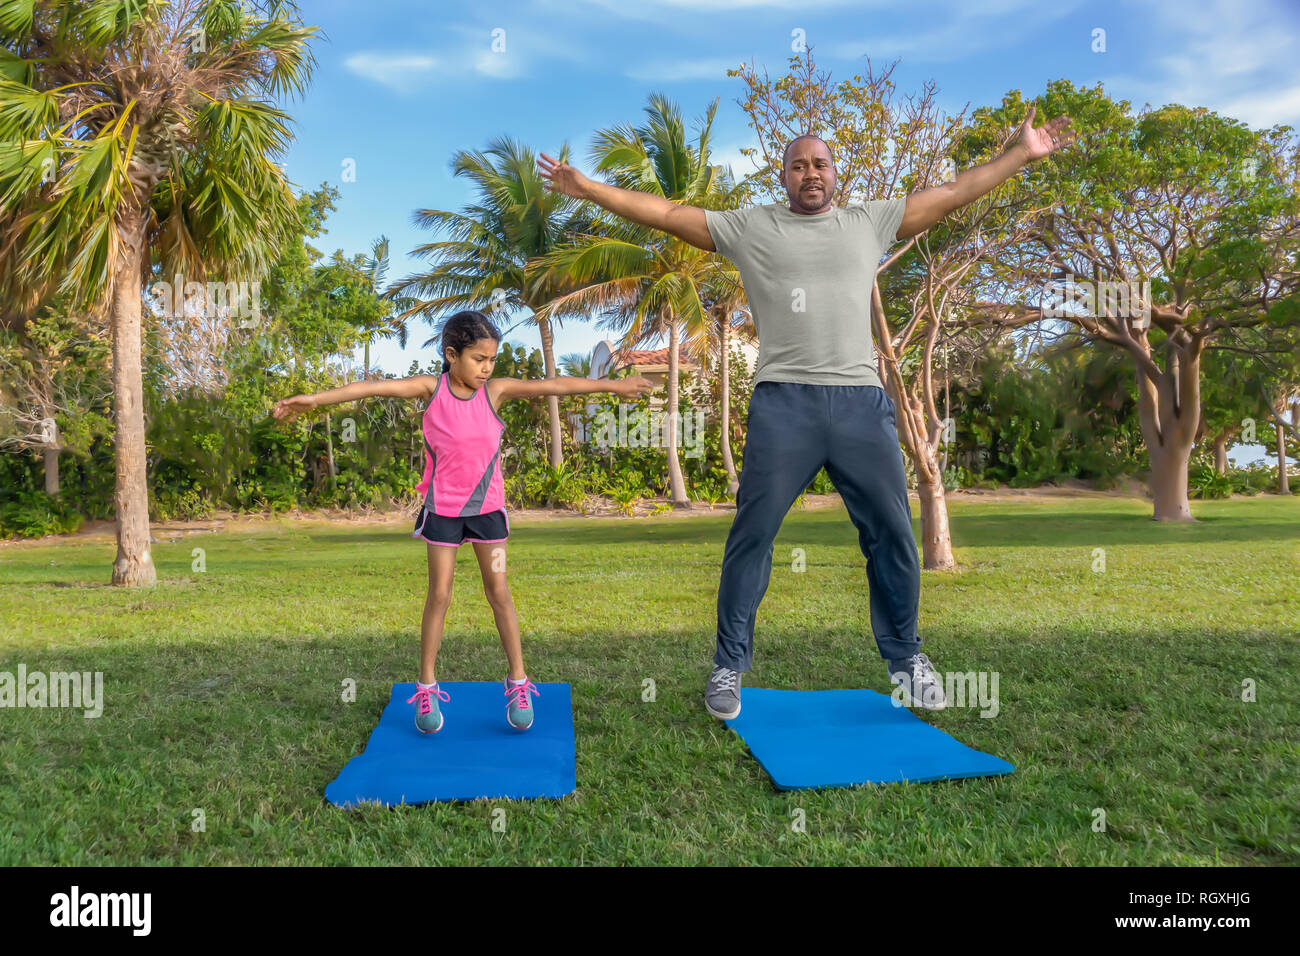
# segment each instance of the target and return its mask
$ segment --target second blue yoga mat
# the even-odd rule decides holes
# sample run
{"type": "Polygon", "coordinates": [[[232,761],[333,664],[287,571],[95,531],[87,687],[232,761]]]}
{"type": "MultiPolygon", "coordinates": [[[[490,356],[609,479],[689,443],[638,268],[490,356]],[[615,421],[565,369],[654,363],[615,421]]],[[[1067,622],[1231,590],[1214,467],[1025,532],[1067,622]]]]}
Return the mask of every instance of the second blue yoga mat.
{"type": "Polygon", "coordinates": [[[741,715],[726,722],[743,740],[779,790],[845,787],[868,783],[920,782],[1011,773],[1015,767],[1002,759],[972,749],[917,717],[907,707],[896,707],[889,696],[865,689],[798,691],[759,688],[743,688],[741,715]]]}

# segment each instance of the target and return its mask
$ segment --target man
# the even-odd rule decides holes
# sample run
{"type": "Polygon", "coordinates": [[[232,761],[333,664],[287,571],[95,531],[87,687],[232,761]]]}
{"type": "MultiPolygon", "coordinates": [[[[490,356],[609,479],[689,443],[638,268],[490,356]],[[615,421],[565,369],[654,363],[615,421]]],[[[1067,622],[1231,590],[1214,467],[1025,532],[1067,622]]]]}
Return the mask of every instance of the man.
{"type": "Polygon", "coordinates": [[[902,686],[914,704],[930,710],[947,706],[942,687],[917,633],[920,572],[893,403],[881,385],[874,356],[870,309],[876,268],[890,243],[920,234],[944,216],[986,194],[1030,162],[1041,159],[1069,141],[1070,119],[1061,116],[1034,130],[1032,105],[1016,139],[998,158],[958,174],[955,181],[898,198],[842,208],[833,203],[837,174],[829,147],[815,135],[801,135],[787,144],[780,177],[789,202],[719,212],[679,205],[655,195],[599,183],[543,153],[538,163],[551,188],[731,259],[739,269],[760,342],[735,514],[725,547],[718,595],[715,664],[706,686],[705,707],[711,715],[725,720],[739,715],[741,673],[750,669],[756,613],[770,578],[774,539],[789,508],[824,466],[845,503],[867,562],[871,628],[893,682],[902,686]]]}

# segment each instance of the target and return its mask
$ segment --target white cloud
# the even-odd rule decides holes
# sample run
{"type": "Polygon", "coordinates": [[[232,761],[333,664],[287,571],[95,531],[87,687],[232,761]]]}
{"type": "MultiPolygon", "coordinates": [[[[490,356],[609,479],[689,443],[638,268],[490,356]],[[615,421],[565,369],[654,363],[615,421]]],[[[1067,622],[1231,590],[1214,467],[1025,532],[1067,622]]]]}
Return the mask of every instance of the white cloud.
{"type": "Polygon", "coordinates": [[[739,56],[732,60],[694,58],[682,60],[645,62],[626,71],[624,75],[633,79],[651,82],[667,82],[697,80],[727,81],[726,71],[740,66],[743,61],[739,56]]]}
{"type": "Polygon", "coordinates": [[[426,55],[406,54],[376,51],[354,53],[343,62],[346,69],[359,76],[401,92],[410,91],[427,78],[437,65],[434,58],[426,55]]]}
{"type": "Polygon", "coordinates": [[[1287,89],[1278,88],[1265,92],[1246,94],[1223,102],[1215,108],[1223,114],[1243,121],[1255,128],[1266,128],[1277,124],[1300,125],[1300,84],[1287,89]]]}
{"type": "Polygon", "coordinates": [[[519,58],[510,56],[503,52],[496,52],[486,49],[473,52],[469,57],[472,69],[480,75],[496,79],[507,79],[523,76],[524,64],[519,58]]]}
{"type": "Polygon", "coordinates": [[[436,55],[389,50],[369,50],[356,52],[345,59],[344,65],[352,73],[402,93],[412,92],[425,86],[433,76],[451,81],[463,77],[497,79],[514,79],[528,75],[535,60],[549,59],[580,63],[588,60],[588,52],[581,47],[569,43],[549,29],[534,29],[527,26],[501,27],[452,24],[447,29],[456,37],[436,55]]]}
{"type": "Polygon", "coordinates": [[[1206,107],[1259,129],[1281,123],[1300,126],[1300,86],[1295,81],[1294,51],[1300,47],[1300,22],[1282,16],[1285,0],[1250,7],[1222,0],[1213,0],[1191,15],[1185,0],[1146,0],[1145,5],[1157,23],[1164,55],[1153,59],[1154,75],[1141,77],[1121,73],[1105,78],[1105,85],[1114,95],[1158,107],[1172,103],[1206,107]]]}
{"type": "MultiPolygon", "coordinates": [[[[974,6],[966,0],[949,0],[951,7],[926,19],[944,25],[934,30],[850,40],[810,27],[806,39],[814,49],[831,57],[856,60],[865,54],[892,57],[905,56],[913,60],[929,62],[950,61],[1013,42],[1038,29],[1041,24],[1066,16],[1083,0],[1065,0],[1044,9],[1038,0],[987,0],[974,6]]],[[[694,57],[643,62],[624,71],[629,78],[645,81],[726,80],[726,70],[749,63],[751,57],[738,55],[732,59],[694,57]]],[[[776,0],[710,0],[703,5],[703,12],[754,6],[776,9],[790,7],[792,12],[804,12],[808,5],[787,3],[776,0]]],[[[799,28],[796,20],[793,26],[780,26],[782,43],[790,44],[789,54],[795,54],[793,30],[799,28]]],[[[896,8],[892,0],[874,0],[870,3],[857,3],[855,13],[872,6],[896,8]]],[[[660,9],[685,4],[687,0],[654,0],[660,9]]],[[[821,5],[837,6],[840,0],[826,0],[821,5]]],[[[601,5],[616,0],[586,0],[601,5]]]]}
{"type": "Polygon", "coordinates": [[[1040,36],[1044,26],[1068,16],[1080,5],[1081,0],[1044,5],[1033,0],[990,0],[974,4],[959,0],[953,6],[926,18],[926,22],[936,24],[933,29],[902,32],[884,36],[871,35],[855,40],[839,40],[824,46],[825,51],[835,57],[854,60],[869,54],[873,59],[906,57],[909,61],[934,63],[957,61],[971,56],[986,55],[992,50],[1005,48],[1040,36]]]}
{"type": "MultiPolygon", "coordinates": [[[[729,166],[733,174],[737,180],[742,179],[756,171],[754,160],[741,154],[740,149],[745,148],[759,148],[759,143],[755,140],[747,140],[743,142],[726,144],[712,143],[710,151],[711,162],[716,165],[729,166]]],[[[761,163],[762,156],[761,152],[755,155],[761,163]]]]}
{"type": "MultiPolygon", "coordinates": [[[[781,12],[799,12],[812,8],[837,7],[851,4],[857,8],[890,6],[894,0],[640,0],[634,5],[621,0],[585,0],[585,2],[622,16],[640,19],[678,17],[684,10],[692,14],[721,14],[737,12],[750,12],[763,9],[781,12]]],[[[566,5],[573,0],[564,0],[566,5]]]]}

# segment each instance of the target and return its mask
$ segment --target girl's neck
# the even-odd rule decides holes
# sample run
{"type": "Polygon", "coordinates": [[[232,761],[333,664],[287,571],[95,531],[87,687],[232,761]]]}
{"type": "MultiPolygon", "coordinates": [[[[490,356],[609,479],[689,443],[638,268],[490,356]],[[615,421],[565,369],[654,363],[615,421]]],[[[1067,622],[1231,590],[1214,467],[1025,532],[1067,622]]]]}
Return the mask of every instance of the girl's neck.
{"type": "Polygon", "coordinates": [[[473,397],[477,390],[454,377],[452,372],[449,370],[444,372],[449,386],[452,390],[453,395],[459,398],[466,399],[473,397]],[[468,390],[468,394],[464,395],[460,395],[456,390],[457,386],[468,390]]]}

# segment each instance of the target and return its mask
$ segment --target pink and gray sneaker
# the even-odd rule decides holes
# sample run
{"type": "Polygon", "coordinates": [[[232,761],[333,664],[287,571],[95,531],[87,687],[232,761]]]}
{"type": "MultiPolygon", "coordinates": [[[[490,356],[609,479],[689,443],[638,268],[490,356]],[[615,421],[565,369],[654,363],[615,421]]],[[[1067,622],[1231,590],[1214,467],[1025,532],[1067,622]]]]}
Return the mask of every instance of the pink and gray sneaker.
{"type": "Polygon", "coordinates": [[[508,676],[504,679],[505,693],[508,699],[507,710],[507,719],[511,726],[519,730],[525,730],[532,726],[535,714],[531,699],[532,693],[541,696],[535,685],[526,676],[523,684],[513,685],[508,676]]]}
{"type": "Polygon", "coordinates": [[[421,688],[417,682],[415,694],[405,702],[409,703],[416,702],[415,724],[422,733],[431,734],[439,732],[442,728],[444,719],[439,709],[438,701],[449,702],[449,694],[442,690],[435,681],[429,688],[421,688]]]}

